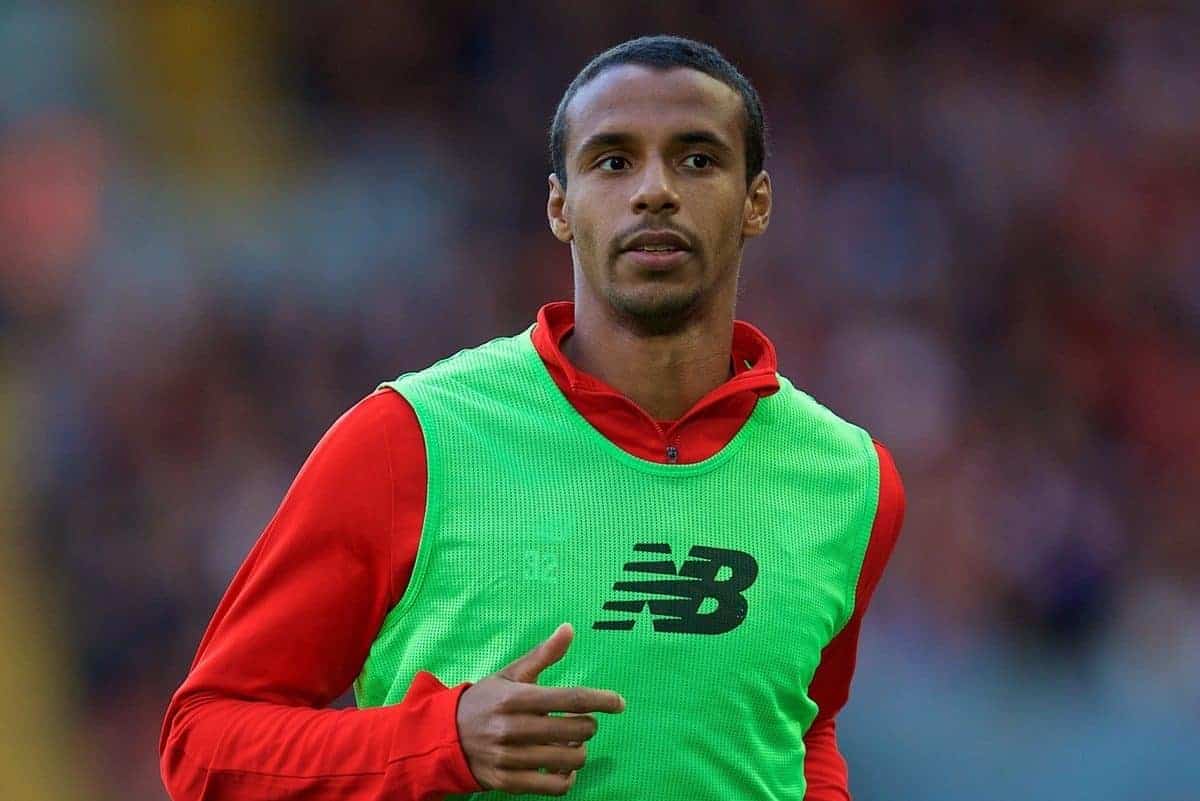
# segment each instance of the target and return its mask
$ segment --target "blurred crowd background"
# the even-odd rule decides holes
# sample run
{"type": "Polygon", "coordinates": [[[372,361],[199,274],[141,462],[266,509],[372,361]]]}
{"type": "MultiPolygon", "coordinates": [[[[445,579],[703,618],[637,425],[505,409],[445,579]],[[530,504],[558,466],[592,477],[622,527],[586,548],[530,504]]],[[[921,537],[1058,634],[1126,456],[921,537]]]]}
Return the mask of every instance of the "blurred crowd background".
{"type": "Polygon", "coordinates": [[[358,2],[132,3],[0,2],[0,631],[8,646],[0,741],[0,796],[9,800],[164,801],[155,746],[167,700],[183,678],[218,599],[322,431],[380,381],[529,323],[541,302],[571,297],[570,256],[546,226],[546,129],[561,92],[592,55],[631,36],[669,31],[714,43],[756,84],[766,107],[776,205],[768,235],[746,245],[739,313],[773,338],[786,376],[891,446],[908,487],[908,516],[900,544],[867,620],[852,698],[839,723],[856,799],[1166,801],[1200,800],[1200,196],[1200,7],[1193,3],[882,0],[638,2],[358,2]]]}

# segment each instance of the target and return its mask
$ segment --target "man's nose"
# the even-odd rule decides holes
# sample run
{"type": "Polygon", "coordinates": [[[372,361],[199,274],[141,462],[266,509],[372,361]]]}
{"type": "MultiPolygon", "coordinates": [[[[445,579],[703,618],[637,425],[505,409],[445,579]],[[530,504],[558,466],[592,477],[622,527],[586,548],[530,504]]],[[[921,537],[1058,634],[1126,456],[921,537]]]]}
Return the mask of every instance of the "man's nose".
{"type": "Polygon", "coordinates": [[[660,213],[664,211],[678,211],[679,199],[671,180],[671,176],[667,167],[661,160],[650,160],[644,169],[636,192],[631,198],[631,208],[636,213],[660,213]]]}

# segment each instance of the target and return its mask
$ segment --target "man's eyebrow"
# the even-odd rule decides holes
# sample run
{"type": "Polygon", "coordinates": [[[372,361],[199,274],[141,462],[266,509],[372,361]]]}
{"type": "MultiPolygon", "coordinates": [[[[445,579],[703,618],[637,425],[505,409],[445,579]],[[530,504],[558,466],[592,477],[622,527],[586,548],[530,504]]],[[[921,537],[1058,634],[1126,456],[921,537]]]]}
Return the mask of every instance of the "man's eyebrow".
{"type": "Polygon", "coordinates": [[[593,150],[627,145],[635,138],[628,133],[620,132],[600,132],[590,136],[581,143],[577,152],[581,154],[587,153],[593,150]]]}
{"type": "Polygon", "coordinates": [[[689,145],[700,144],[705,144],[725,153],[730,154],[734,153],[732,147],[716,134],[703,130],[696,130],[682,133],[675,136],[674,140],[680,143],[689,145]]]}
{"type": "MultiPolygon", "coordinates": [[[[599,132],[588,137],[580,144],[577,154],[585,154],[602,148],[627,146],[637,138],[631,134],[624,132],[599,132]]],[[[688,145],[704,144],[726,154],[733,154],[733,148],[719,136],[709,131],[703,130],[693,130],[679,133],[672,137],[673,143],[688,145]]]]}

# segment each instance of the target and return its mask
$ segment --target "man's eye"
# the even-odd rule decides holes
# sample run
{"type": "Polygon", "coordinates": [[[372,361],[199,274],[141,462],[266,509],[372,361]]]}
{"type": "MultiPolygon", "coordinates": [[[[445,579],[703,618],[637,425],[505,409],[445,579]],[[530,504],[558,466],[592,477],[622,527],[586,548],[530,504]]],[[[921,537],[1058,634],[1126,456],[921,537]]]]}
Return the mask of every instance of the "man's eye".
{"type": "Polygon", "coordinates": [[[606,169],[604,165],[613,162],[620,162],[624,164],[628,162],[623,157],[615,156],[611,156],[603,159],[599,162],[600,169],[607,171],[617,171],[617,168],[611,169],[606,169]]]}
{"type": "Polygon", "coordinates": [[[694,162],[691,166],[697,169],[702,169],[709,166],[713,163],[713,159],[707,155],[703,154],[693,154],[686,157],[685,162],[689,160],[700,160],[699,164],[694,162]]]}

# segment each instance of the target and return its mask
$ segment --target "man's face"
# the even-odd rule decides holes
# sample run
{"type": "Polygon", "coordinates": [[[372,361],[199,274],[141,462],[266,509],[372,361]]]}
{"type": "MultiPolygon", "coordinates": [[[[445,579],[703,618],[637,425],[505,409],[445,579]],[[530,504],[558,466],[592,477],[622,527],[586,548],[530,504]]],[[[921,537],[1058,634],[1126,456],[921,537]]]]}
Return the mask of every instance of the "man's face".
{"type": "Polygon", "coordinates": [[[744,109],[740,95],[722,82],[696,70],[679,68],[661,71],[634,65],[624,65],[606,70],[577,93],[566,110],[568,136],[565,145],[567,189],[551,174],[548,213],[556,237],[571,244],[578,292],[588,292],[606,301],[616,312],[655,329],[672,329],[717,295],[733,302],[743,239],[765,231],[770,208],[770,182],[764,171],[747,187],[745,178],[744,109]],[[637,242],[637,236],[668,231],[681,238],[675,242],[637,242]]]}

